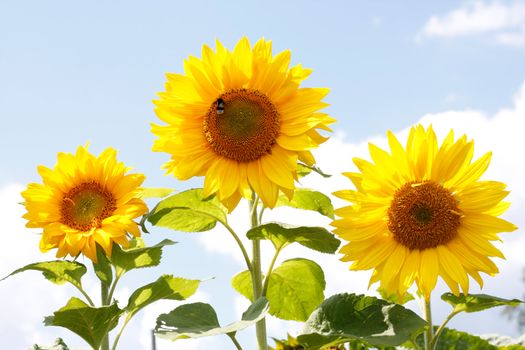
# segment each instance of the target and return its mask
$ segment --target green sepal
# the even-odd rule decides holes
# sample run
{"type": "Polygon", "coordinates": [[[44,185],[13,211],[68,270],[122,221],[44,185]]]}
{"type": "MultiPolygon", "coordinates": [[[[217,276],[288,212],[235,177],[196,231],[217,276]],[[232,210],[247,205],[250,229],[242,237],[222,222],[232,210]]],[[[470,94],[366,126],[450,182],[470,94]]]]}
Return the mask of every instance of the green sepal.
{"type": "Polygon", "coordinates": [[[163,275],[156,280],[156,281],[141,287],[134,291],[130,297],[127,305],[125,309],[128,312],[127,319],[129,319],[140,310],[150,304],[161,299],[182,300],[186,299],[195,293],[199,285],[200,281],[198,280],[191,280],[178,277],[174,277],[171,275],[163,275]]]}
{"type": "Polygon", "coordinates": [[[155,226],[163,227],[185,232],[200,232],[210,230],[216,226],[217,221],[226,222],[226,218],[227,210],[219,201],[215,196],[203,197],[203,189],[192,189],[175,194],[161,201],[152,211],[148,216],[148,221],[155,226]]]}
{"type": "Polygon", "coordinates": [[[310,171],[313,171],[325,178],[328,178],[332,176],[332,175],[324,173],[318,166],[314,165],[312,166],[301,163],[299,163],[297,164],[303,167],[303,168],[310,169],[310,171]]]}
{"type": "Polygon", "coordinates": [[[334,211],[333,206],[329,197],[322,193],[314,190],[298,188],[294,192],[292,200],[289,200],[285,195],[281,194],[278,198],[276,205],[276,207],[285,206],[306,210],[315,211],[323,215],[332,219],[334,218],[334,211]]]}
{"type": "Polygon", "coordinates": [[[217,318],[217,314],[211,305],[204,303],[196,303],[181,305],[167,314],[161,314],[157,319],[157,323],[155,331],[159,337],[169,339],[173,341],[178,339],[208,337],[223,334],[234,334],[240,330],[248,327],[265,317],[268,310],[268,300],[262,297],[252,304],[243,314],[241,320],[223,327],[221,327],[217,318]]]}
{"type": "MultiPolygon", "coordinates": [[[[97,244],[97,263],[93,263],[93,267],[96,275],[102,283],[109,287],[113,278],[113,274],[111,264],[100,245],[97,244]]],[[[116,244],[113,245],[116,246],[116,244]]]]}
{"type": "Polygon", "coordinates": [[[78,298],[72,297],[66,305],[57,311],[55,311],[53,316],[49,316],[44,319],[44,325],[49,326],[58,326],[68,329],[81,337],[91,346],[95,349],[99,348],[103,339],[111,330],[117,326],[119,318],[123,311],[114,302],[112,305],[99,307],[91,307],[78,298]]]}
{"type": "Polygon", "coordinates": [[[21,272],[30,270],[41,271],[45,278],[55,284],[60,285],[68,282],[81,289],[81,278],[87,271],[86,266],[76,261],[58,260],[53,261],[33,263],[25,266],[14,271],[10,274],[0,280],[1,281],[11,276],[21,272]]]}
{"type": "Polygon", "coordinates": [[[343,293],[335,295],[324,301],[319,308],[314,311],[306,322],[304,330],[297,340],[308,349],[315,350],[353,340],[363,341],[373,346],[397,346],[408,340],[413,339],[425,329],[426,322],[412,311],[402,306],[369,296],[343,293]]]}
{"type": "Polygon", "coordinates": [[[296,170],[297,177],[300,179],[308,175],[312,172],[312,168],[307,166],[306,165],[301,163],[297,163],[296,170]]]}
{"type": "MultiPolygon", "coordinates": [[[[308,259],[297,258],[285,261],[270,274],[266,295],[270,304],[269,314],[285,320],[305,321],[313,310],[320,305],[324,298],[324,291],[326,284],[323,271],[319,265],[308,259]]],[[[232,278],[232,286],[241,294],[250,300],[253,300],[251,276],[249,271],[243,271],[232,278]]]]}
{"type": "Polygon", "coordinates": [[[323,227],[293,226],[281,223],[268,223],[251,229],[247,233],[247,237],[252,240],[259,239],[266,239],[271,240],[276,249],[281,249],[284,245],[296,242],[308,248],[324,253],[332,254],[336,252],[341,242],[331,233],[323,227]]]}
{"type": "Polygon", "coordinates": [[[116,271],[117,276],[121,276],[125,273],[133,269],[156,266],[160,264],[162,253],[162,249],[166,246],[175,244],[176,242],[166,239],[153,246],[147,247],[143,247],[140,240],[132,240],[132,246],[128,249],[124,250],[120,246],[115,244],[112,252],[111,261],[116,271]],[[133,246],[133,244],[137,244],[137,246],[133,246]]]}
{"type": "Polygon", "coordinates": [[[377,291],[380,294],[381,298],[392,303],[403,305],[410,301],[415,299],[413,295],[407,292],[401,297],[400,297],[398,293],[394,293],[390,294],[383,288],[378,288],[377,291]]]}
{"type": "Polygon", "coordinates": [[[461,294],[457,296],[451,293],[444,293],[440,298],[454,307],[454,312],[465,312],[469,313],[482,311],[491,308],[501,306],[511,306],[513,307],[518,306],[523,302],[517,299],[505,299],[484,294],[461,294]]]}

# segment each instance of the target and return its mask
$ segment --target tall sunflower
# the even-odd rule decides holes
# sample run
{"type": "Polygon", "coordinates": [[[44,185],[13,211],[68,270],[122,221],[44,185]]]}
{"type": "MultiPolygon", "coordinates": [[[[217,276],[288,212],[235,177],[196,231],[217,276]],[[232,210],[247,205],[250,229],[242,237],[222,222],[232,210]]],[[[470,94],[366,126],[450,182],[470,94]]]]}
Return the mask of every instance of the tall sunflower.
{"type": "Polygon", "coordinates": [[[103,248],[107,256],[111,256],[113,242],[125,247],[129,244],[127,232],[139,238],[140,234],[137,224],[132,220],[147,212],[146,204],[137,196],[141,193],[140,186],[145,178],[142,174],[126,174],[130,169],[116,159],[116,150],[108,148],[97,157],[89,153],[85,147],[78,147],[76,154],[59,153],[57,165],[52,169],[42,166],[37,167],[44,184],[32,183],[22,193],[27,211],[23,217],[28,220],[27,227],[44,229],[40,242],[40,249],[44,252],[58,247],[56,257],[63,257],[69,254],[75,258],[80,252],[93,261],[97,262],[96,247],[97,243],[103,248]]]}
{"type": "Polygon", "coordinates": [[[374,270],[369,284],[380,281],[381,287],[392,293],[396,292],[403,295],[414,282],[427,300],[440,275],[454,294],[459,294],[459,285],[465,294],[469,290],[469,275],[482,286],[483,282],[480,271],[493,276],[499,270],[490,258],[504,256],[491,242],[499,239],[497,233],[514,231],[516,226],[498,217],[508,208],[509,203],[501,201],[507,196],[506,185],[500,182],[479,180],[490,163],[491,153],[486,154],[472,163],[474,144],[464,136],[455,141],[451,130],[440,147],[432,127],[425,129],[420,125],[411,128],[405,150],[392,133],[388,131],[389,153],[372,144],[368,145],[373,162],[355,158],[354,162],[360,172],[343,173],[353,182],[356,190],[345,190],[333,193],[338,197],[350,201],[352,205],[338,209],[336,213],[342,218],[331,223],[337,228],[333,231],[349,243],[341,248],[342,261],[353,261],[350,270],[374,270]]]}
{"type": "Polygon", "coordinates": [[[242,197],[250,198],[254,190],[267,207],[274,207],[280,190],[291,199],[295,190],[296,168],[298,160],[312,166],[316,162],[310,151],[326,140],[316,129],[331,130],[326,126],[335,120],[317,111],[327,106],[322,100],[329,90],[322,88],[299,88],[300,83],[312,72],[299,65],[289,69],[290,51],[286,50],[273,57],[271,42],[261,38],[252,49],[247,38],[242,38],[231,52],[217,40],[215,52],[204,44],[201,59],[192,56],[184,62],[184,74],[167,74],[166,92],[160,93],[160,100],[154,101],[156,114],[167,126],[152,125],[152,132],[159,137],[155,142],[153,150],[170,154],[172,159],[163,166],[182,181],[195,176],[204,176],[204,195],[217,194],[219,199],[232,211],[242,197]]]}

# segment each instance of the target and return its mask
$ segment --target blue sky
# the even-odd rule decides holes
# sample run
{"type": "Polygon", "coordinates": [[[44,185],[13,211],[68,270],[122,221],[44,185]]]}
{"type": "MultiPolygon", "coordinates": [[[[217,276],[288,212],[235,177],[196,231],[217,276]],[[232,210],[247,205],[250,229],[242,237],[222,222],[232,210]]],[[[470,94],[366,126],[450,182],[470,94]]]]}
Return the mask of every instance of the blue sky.
{"type": "MultiPolygon", "coordinates": [[[[111,145],[119,150],[119,159],[147,176],[146,186],[172,187],[178,190],[201,186],[201,178],[183,182],[164,176],[160,168],[169,156],[150,152],[154,137],[149,131],[149,123],[156,121],[151,101],[163,87],[166,72],[182,72],[182,61],[189,55],[200,55],[202,44],[213,45],[216,37],[230,48],[245,34],[253,43],[261,37],[273,40],[274,53],[291,48],[292,61],[314,69],[305,85],[332,89],[326,100],[331,105],[326,111],[338,119],[333,140],[317,159],[334,173],[350,169],[352,156],[367,156],[363,146],[371,137],[378,142],[388,129],[401,133],[422,118],[444,129],[456,127],[475,139],[481,149],[495,147],[494,176],[512,186],[515,204],[508,215],[517,219],[525,201],[525,190],[518,180],[525,175],[524,167],[509,160],[523,144],[517,131],[522,125],[525,100],[520,94],[525,77],[525,1],[406,1],[402,2],[312,1],[148,1],[77,2],[63,1],[0,1],[0,140],[0,185],[2,209],[14,205],[17,194],[26,183],[39,181],[36,165],[54,166],[57,152],[73,152],[78,145],[90,142],[90,149],[96,153],[111,145]],[[340,154],[345,160],[333,159],[328,151],[336,146],[349,152],[340,154]]],[[[167,237],[181,242],[168,250],[162,268],[139,273],[125,283],[130,289],[150,281],[153,273],[167,273],[196,278],[216,277],[203,285],[201,297],[217,305],[222,322],[234,321],[238,301],[229,286],[229,277],[242,269],[242,263],[227,249],[213,249],[209,243],[224,233],[184,234],[153,230],[147,241],[153,243],[167,237]]],[[[50,343],[59,329],[42,329],[40,319],[66,302],[56,296],[35,306],[43,315],[17,310],[24,315],[0,316],[0,333],[9,332],[6,345],[18,348],[29,346],[28,339],[37,339],[50,343]],[[28,323],[21,327],[7,321],[9,317],[28,323]]],[[[9,216],[0,210],[1,219],[13,230],[4,231],[12,245],[36,250],[11,256],[6,248],[0,251],[0,273],[35,260],[53,259],[53,254],[39,256],[35,243],[22,240],[29,237],[15,207],[9,216]]],[[[33,273],[0,284],[0,296],[31,284],[41,293],[72,294],[72,290],[47,285],[33,273]]],[[[513,297],[520,297],[524,287],[518,283],[521,262],[508,259],[501,268],[515,284],[513,297]]],[[[474,325],[470,322],[458,323],[457,328],[484,333],[494,330],[516,336],[514,326],[507,324],[497,329],[495,321],[484,329],[474,325]]],[[[311,180],[310,185],[326,191],[351,185],[335,178],[331,184],[323,185],[320,180],[311,180]]],[[[136,336],[143,325],[139,319],[124,337],[123,344],[137,344],[136,336]]],[[[367,283],[360,282],[337,287],[365,292],[367,283]]],[[[344,272],[333,280],[352,280],[354,274],[344,272]]],[[[86,347],[72,335],[61,333],[73,343],[86,347]]],[[[493,284],[504,295],[503,279],[493,284]]],[[[497,312],[487,318],[488,322],[498,316],[497,312]]],[[[522,231],[511,234],[518,238],[522,231]]]]}

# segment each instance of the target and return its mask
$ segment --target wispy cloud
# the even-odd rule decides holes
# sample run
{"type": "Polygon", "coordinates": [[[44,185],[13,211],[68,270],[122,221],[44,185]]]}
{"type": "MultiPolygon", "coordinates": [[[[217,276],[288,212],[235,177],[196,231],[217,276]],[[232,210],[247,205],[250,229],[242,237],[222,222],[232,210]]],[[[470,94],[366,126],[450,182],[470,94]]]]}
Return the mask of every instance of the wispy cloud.
{"type": "Polygon", "coordinates": [[[450,38],[471,36],[478,35],[486,35],[492,40],[504,45],[517,46],[525,46],[525,3],[517,2],[506,4],[498,1],[487,3],[480,1],[476,1],[466,3],[460,7],[442,15],[435,15],[429,18],[423,28],[417,36],[415,40],[420,40],[433,37],[450,38]]]}

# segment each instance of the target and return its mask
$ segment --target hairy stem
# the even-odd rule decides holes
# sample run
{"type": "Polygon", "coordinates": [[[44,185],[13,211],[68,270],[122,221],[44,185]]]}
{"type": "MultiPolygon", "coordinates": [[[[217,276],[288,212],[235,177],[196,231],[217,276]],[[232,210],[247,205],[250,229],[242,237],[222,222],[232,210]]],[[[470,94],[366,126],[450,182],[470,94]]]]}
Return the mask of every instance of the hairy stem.
{"type": "Polygon", "coordinates": [[[431,313],[430,296],[427,301],[426,297],[424,300],[424,318],[427,322],[428,326],[427,330],[425,331],[424,338],[425,350],[433,350],[433,345],[434,343],[433,338],[434,338],[433,333],[433,326],[431,313]]]}
{"type": "MultiPolygon", "coordinates": [[[[260,240],[257,239],[252,241],[252,266],[251,275],[252,279],[253,299],[254,301],[263,295],[262,275],[261,268],[261,253],[260,240]]],[[[256,323],[256,333],[258,346],[258,350],[268,350],[265,319],[264,318],[256,323]]],[[[259,199],[254,195],[250,203],[251,229],[259,225],[257,207],[259,199]]]]}
{"type": "MultiPolygon", "coordinates": [[[[108,296],[109,289],[107,285],[101,281],[101,301],[102,305],[109,305],[108,296]]],[[[109,344],[109,332],[104,336],[100,349],[103,350],[108,350],[110,349],[109,344]]]]}

